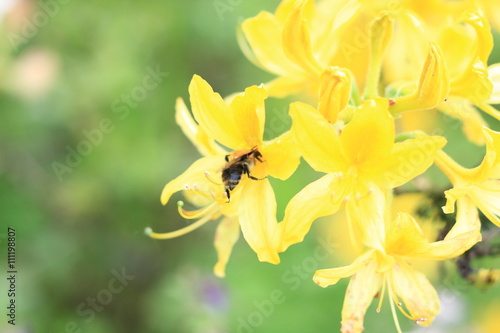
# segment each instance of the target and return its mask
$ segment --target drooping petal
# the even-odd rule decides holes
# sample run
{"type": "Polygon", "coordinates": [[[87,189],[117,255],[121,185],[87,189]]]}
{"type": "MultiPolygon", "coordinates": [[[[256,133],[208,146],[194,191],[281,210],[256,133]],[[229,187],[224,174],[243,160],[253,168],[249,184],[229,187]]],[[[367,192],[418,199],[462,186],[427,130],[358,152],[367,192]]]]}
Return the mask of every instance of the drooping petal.
{"type": "MultiPolygon", "coordinates": [[[[313,280],[316,284],[324,288],[337,283],[340,279],[348,277],[358,273],[361,269],[365,269],[369,266],[372,266],[373,272],[375,272],[376,268],[372,263],[375,250],[371,249],[356,258],[350,265],[342,267],[327,269],[317,270],[314,275],[313,280]]],[[[368,285],[373,281],[367,280],[364,282],[368,285]]],[[[374,293],[370,296],[372,297],[376,294],[374,293]]]]}
{"type": "Polygon", "coordinates": [[[203,130],[207,133],[209,137],[213,138],[225,146],[235,149],[241,149],[247,146],[246,142],[239,129],[234,122],[232,111],[219,94],[214,92],[209,84],[199,76],[194,75],[191,81],[189,88],[192,110],[194,117],[203,130]]]}
{"type": "Polygon", "coordinates": [[[468,186],[464,187],[461,187],[453,188],[444,192],[446,199],[447,199],[446,204],[443,208],[444,213],[447,214],[453,213],[455,210],[455,202],[459,199],[465,196],[471,192],[472,188],[472,186],[468,186]]]}
{"type": "MultiPolygon", "coordinates": [[[[480,223],[477,212],[477,209],[467,202],[465,198],[458,201],[457,221],[452,229],[447,235],[444,240],[428,243],[424,238],[420,242],[420,247],[408,248],[402,255],[409,257],[432,260],[444,260],[454,258],[462,254],[469,249],[481,239],[480,228],[480,223]]],[[[408,243],[417,243],[417,241],[411,239],[411,235],[404,240],[408,243]]],[[[418,229],[420,229],[417,224],[418,229]]]]}
{"type": "Polygon", "coordinates": [[[394,143],[394,120],[388,111],[388,100],[384,99],[373,99],[366,102],[361,106],[356,111],[350,123],[344,128],[340,137],[342,148],[349,159],[350,163],[364,167],[369,167],[386,159],[389,154],[394,143]]]}
{"type": "Polygon", "coordinates": [[[198,126],[192,117],[184,102],[180,97],[176,101],[176,112],[175,116],[176,122],[181,128],[183,132],[203,156],[218,155],[222,155],[226,153],[223,148],[218,145],[198,126]]]}
{"type": "Polygon", "coordinates": [[[255,86],[247,87],[244,94],[234,97],[230,105],[234,122],[234,126],[239,130],[239,135],[243,137],[247,144],[246,147],[252,147],[261,143],[263,138],[265,118],[265,112],[264,101],[267,97],[267,94],[264,88],[255,86]]]}
{"type": "Polygon", "coordinates": [[[438,296],[434,288],[425,275],[415,270],[409,265],[403,261],[399,261],[396,269],[390,271],[389,284],[392,289],[403,303],[410,313],[411,317],[421,325],[426,326],[430,325],[435,316],[440,312],[440,304],[438,296]]]}
{"type": "Polygon", "coordinates": [[[335,203],[332,199],[336,185],[338,181],[338,175],[331,173],[309,184],[292,198],[286,207],[284,219],[279,225],[281,232],[282,240],[279,249],[280,252],[285,251],[290,245],[301,242],[309,230],[314,220],[320,217],[334,214],[338,209],[341,203],[335,203]]]}
{"type": "MultiPolygon", "coordinates": [[[[208,181],[205,174],[205,170],[215,174],[216,172],[224,162],[223,155],[218,156],[210,156],[201,158],[194,162],[186,171],[176,178],[168,183],[164,188],[161,195],[161,201],[164,206],[167,203],[173,193],[179,191],[188,189],[195,184],[201,188],[201,183],[207,183],[208,181]]],[[[222,190],[221,186],[220,190],[222,190]]]]}
{"type": "Polygon", "coordinates": [[[276,216],[276,201],[273,189],[268,179],[258,180],[247,179],[244,184],[240,184],[241,188],[241,200],[238,209],[238,215],[243,235],[245,239],[250,246],[256,253],[260,261],[276,264],[280,262],[277,250],[277,246],[279,239],[276,216]]]}
{"type": "Polygon", "coordinates": [[[325,172],[329,172],[342,171],[345,167],[347,162],[341,151],[339,138],[335,130],[329,122],[311,106],[300,102],[291,103],[289,113],[292,118],[292,132],[301,150],[303,156],[306,160],[316,171],[325,172]]]}
{"type": "Polygon", "coordinates": [[[218,260],[214,268],[214,274],[219,277],[225,277],[225,268],[231,254],[234,245],[239,238],[240,230],[238,219],[233,217],[224,217],[217,227],[215,235],[214,243],[218,256],[218,260]]]}
{"type": "Polygon", "coordinates": [[[284,180],[290,177],[296,170],[300,162],[300,151],[297,146],[291,132],[285,132],[285,133],[274,139],[265,142],[261,145],[260,150],[267,163],[267,170],[270,176],[284,180]]]}
{"type": "Polygon", "coordinates": [[[369,169],[364,170],[365,174],[377,184],[381,187],[390,187],[394,188],[402,185],[406,183],[410,180],[421,174],[431,166],[437,151],[443,147],[446,143],[446,138],[438,136],[427,136],[423,134],[414,139],[410,139],[394,144],[388,158],[382,161],[377,165],[369,169]]]}
{"type": "MultiPolygon", "coordinates": [[[[479,218],[478,211],[476,207],[470,198],[466,197],[462,197],[457,200],[456,222],[453,226],[451,230],[446,234],[445,240],[456,238],[460,235],[467,233],[474,230],[479,231],[481,227],[481,223],[479,218]]],[[[464,247],[468,246],[465,243],[464,247]]]]}
{"type": "Polygon", "coordinates": [[[347,288],[342,311],[341,332],[344,333],[358,333],[363,331],[363,326],[364,316],[367,309],[380,289],[383,282],[383,275],[376,273],[376,263],[373,260],[363,267],[354,275],[352,277],[347,288]]]}

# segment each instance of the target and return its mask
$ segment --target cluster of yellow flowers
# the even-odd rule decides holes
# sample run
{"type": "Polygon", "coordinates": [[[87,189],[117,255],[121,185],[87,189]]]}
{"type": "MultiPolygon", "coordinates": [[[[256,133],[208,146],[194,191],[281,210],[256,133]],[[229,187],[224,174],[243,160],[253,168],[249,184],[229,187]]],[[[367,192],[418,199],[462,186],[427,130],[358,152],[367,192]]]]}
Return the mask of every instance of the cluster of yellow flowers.
{"type": "Polygon", "coordinates": [[[500,5],[494,1],[399,0],[385,1],[347,0],[283,0],[274,14],[265,11],[243,22],[238,36],[242,51],[254,64],[278,76],[267,84],[249,87],[242,93],[223,99],[199,76],[194,76],[189,87],[192,116],[181,98],[177,100],[175,120],[203,156],[164,188],[160,201],[165,205],[174,192],[184,191],[188,201],[202,207],[195,211],[184,210],[182,201],[178,203],[180,215],[196,222],[178,231],[162,234],[146,231],[151,237],[165,239],[180,236],[212,220],[220,219],[214,242],[219,257],[213,272],[223,278],[230,253],[241,232],[261,262],[280,263],[279,253],[302,241],[317,218],[345,210],[346,230],[360,254],[350,266],[317,270],[313,281],[324,288],[350,276],[342,313],[342,332],[362,332],[364,313],[375,296],[379,296],[379,309],[387,291],[397,330],[401,332],[395,313],[396,308],[420,325],[429,326],[440,310],[439,297],[427,277],[409,264],[410,259],[444,260],[458,257],[482,239],[479,211],[500,228],[500,133],[489,129],[482,112],[500,121],[500,113],[491,104],[500,103],[500,66],[486,64],[494,44],[489,22],[499,29],[500,5]],[[447,201],[443,209],[446,214],[456,213],[456,221],[440,240],[428,240],[413,215],[403,211],[391,216],[394,190],[425,172],[434,163],[451,181],[451,188],[444,192],[447,201]],[[440,131],[426,132],[415,119],[433,119],[436,110],[461,121],[464,135],[473,143],[487,146],[482,164],[472,169],[462,167],[442,150],[448,142],[440,131]],[[286,180],[296,171],[301,157],[315,170],[326,175],[306,186],[290,200],[281,223],[276,218],[276,198],[268,177],[286,180]],[[291,130],[269,141],[263,141],[266,114],[264,102],[267,97],[295,96],[299,101],[290,104],[291,130]]]}

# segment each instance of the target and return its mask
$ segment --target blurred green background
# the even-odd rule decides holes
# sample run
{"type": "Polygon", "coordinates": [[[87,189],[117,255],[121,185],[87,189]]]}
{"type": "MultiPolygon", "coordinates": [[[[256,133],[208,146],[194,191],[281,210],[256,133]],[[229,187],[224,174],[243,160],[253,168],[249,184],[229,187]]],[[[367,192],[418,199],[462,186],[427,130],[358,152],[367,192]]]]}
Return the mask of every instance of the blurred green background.
{"type": "MultiPolygon", "coordinates": [[[[0,259],[1,332],[176,332],[338,332],[343,297],[348,280],[326,289],[318,288],[311,280],[314,269],[332,267],[337,259],[324,259],[326,249],[340,254],[344,250],[324,234],[325,222],[318,222],[303,243],[291,247],[282,257],[282,263],[277,266],[258,262],[256,256],[242,239],[236,245],[227,268],[227,277],[219,280],[211,273],[217,256],[212,244],[216,222],[180,238],[164,241],[153,240],[144,235],[145,226],[164,232],[182,228],[187,223],[177,215],[176,197],[164,208],[158,199],[163,187],[200,156],[174,122],[174,103],[178,96],[188,100],[187,87],[193,74],[199,74],[224,96],[267,81],[273,77],[252,65],[239,50],[236,39],[236,24],[262,10],[274,11],[279,0],[163,1],[23,1],[3,0],[0,5],[2,29],[0,44],[0,259]],[[7,278],[6,240],[8,227],[15,228],[17,236],[16,327],[7,323],[7,278]]],[[[449,293],[453,322],[436,323],[437,331],[466,332],[483,320],[493,297],[470,286],[452,275],[440,289],[449,293]]],[[[303,162],[298,172],[287,184],[275,180],[281,214],[286,202],[307,183],[319,177],[303,162]]],[[[268,138],[288,129],[287,101],[268,101],[268,138]]],[[[372,305],[364,323],[368,332],[395,331],[387,302],[382,313],[376,314],[372,305]]],[[[401,318],[404,330],[415,330],[416,326],[401,318]]]]}

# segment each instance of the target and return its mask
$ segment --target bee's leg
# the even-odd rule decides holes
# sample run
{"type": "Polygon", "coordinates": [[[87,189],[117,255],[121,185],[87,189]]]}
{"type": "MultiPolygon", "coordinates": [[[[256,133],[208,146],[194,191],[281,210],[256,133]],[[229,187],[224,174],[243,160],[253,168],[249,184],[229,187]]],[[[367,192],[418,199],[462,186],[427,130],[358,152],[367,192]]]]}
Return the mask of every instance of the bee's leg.
{"type": "Polygon", "coordinates": [[[258,152],[254,154],[254,156],[258,161],[262,163],[264,161],[260,158],[262,157],[262,154],[259,153],[261,152],[258,152]]]}
{"type": "Polygon", "coordinates": [[[263,180],[267,178],[267,176],[262,178],[257,178],[253,176],[252,177],[249,173],[248,176],[248,177],[253,180],[263,180]]]}
{"type": "Polygon", "coordinates": [[[228,198],[226,202],[227,203],[231,202],[230,201],[230,190],[228,189],[226,189],[227,198],[228,198]]]}

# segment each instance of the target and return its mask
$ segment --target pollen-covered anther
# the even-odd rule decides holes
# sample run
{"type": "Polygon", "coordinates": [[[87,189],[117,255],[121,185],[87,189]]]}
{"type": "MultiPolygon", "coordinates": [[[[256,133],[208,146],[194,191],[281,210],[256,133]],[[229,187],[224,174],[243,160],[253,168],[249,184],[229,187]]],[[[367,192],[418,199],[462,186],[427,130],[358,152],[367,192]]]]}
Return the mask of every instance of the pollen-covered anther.
{"type": "Polygon", "coordinates": [[[191,186],[189,184],[185,184],[184,187],[185,190],[191,190],[191,186]]]}
{"type": "Polygon", "coordinates": [[[418,324],[422,324],[422,323],[427,321],[429,319],[425,318],[420,318],[414,321],[416,322],[414,323],[418,324]]]}

